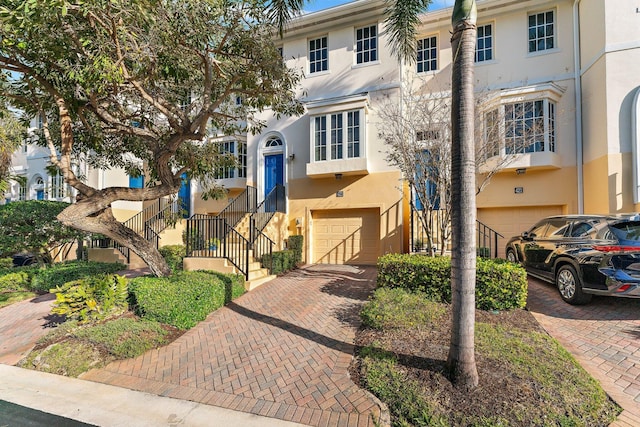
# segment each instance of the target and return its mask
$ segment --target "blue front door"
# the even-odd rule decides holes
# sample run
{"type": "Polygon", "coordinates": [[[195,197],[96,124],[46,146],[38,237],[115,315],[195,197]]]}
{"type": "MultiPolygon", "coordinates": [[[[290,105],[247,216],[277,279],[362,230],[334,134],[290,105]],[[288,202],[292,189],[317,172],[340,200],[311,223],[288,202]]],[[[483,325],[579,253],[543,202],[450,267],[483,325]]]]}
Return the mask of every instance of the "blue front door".
{"type": "Polygon", "coordinates": [[[36,193],[36,200],[44,200],[44,190],[37,190],[36,193]]]}
{"type": "Polygon", "coordinates": [[[187,219],[190,215],[190,204],[191,200],[190,181],[184,173],[181,178],[182,178],[182,184],[178,193],[178,196],[180,200],[180,206],[183,211],[183,217],[187,219]]]}
{"type": "Polygon", "coordinates": [[[265,156],[265,191],[264,196],[266,197],[276,185],[284,185],[284,170],[283,153],[278,153],[280,154],[268,155],[265,156]]]}

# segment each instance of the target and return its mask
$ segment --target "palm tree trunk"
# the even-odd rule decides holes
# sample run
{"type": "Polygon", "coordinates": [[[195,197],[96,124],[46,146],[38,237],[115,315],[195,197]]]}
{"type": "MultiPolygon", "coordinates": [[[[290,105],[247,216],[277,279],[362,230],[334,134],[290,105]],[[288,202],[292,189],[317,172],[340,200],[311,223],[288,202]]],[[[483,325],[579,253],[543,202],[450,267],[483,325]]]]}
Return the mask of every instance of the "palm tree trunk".
{"type": "Polygon", "coordinates": [[[475,196],[474,100],[473,91],[473,74],[476,33],[475,19],[476,7],[474,0],[456,0],[453,16],[452,50],[453,54],[452,85],[452,155],[451,174],[452,198],[452,275],[451,280],[453,317],[451,343],[447,363],[452,382],[457,386],[467,390],[478,386],[478,375],[476,366],[474,348],[476,255],[475,232],[476,207],[475,196]]]}

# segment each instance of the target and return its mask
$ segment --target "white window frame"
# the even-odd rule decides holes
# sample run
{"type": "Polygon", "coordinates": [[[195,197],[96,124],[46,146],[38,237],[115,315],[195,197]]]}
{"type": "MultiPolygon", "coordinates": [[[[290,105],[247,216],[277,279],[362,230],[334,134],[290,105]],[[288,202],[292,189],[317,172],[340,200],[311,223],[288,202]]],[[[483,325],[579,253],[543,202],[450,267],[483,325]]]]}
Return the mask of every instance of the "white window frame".
{"type": "Polygon", "coordinates": [[[218,179],[224,179],[247,178],[247,145],[245,141],[233,139],[223,140],[218,142],[220,149],[220,153],[225,154],[230,153],[236,158],[237,164],[235,167],[224,167],[219,169],[218,175],[218,179]],[[233,144],[233,148],[231,149],[231,144],[233,144]]]}
{"type": "Polygon", "coordinates": [[[311,141],[312,163],[340,160],[362,158],[364,151],[364,108],[339,111],[316,115],[311,117],[311,141]]]}
{"type": "Polygon", "coordinates": [[[437,71],[439,68],[439,62],[438,58],[439,54],[438,43],[438,35],[429,35],[417,40],[416,45],[417,52],[416,65],[416,69],[417,73],[424,73],[437,71]]]}
{"type": "Polygon", "coordinates": [[[308,66],[309,74],[317,75],[317,74],[329,72],[329,65],[328,36],[325,35],[308,39],[307,43],[308,51],[308,66]],[[320,47],[317,47],[319,43],[320,47]]]}
{"type": "Polygon", "coordinates": [[[356,28],[354,32],[355,42],[354,52],[355,56],[354,60],[356,65],[364,65],[379,62],[379,39],[378,37],[379,33],[377,24],[378,23],[356,28]],[[372,28],[375,34],[371,35],[372,28]],[[368,31],[368,35],[364,34],[368,31]],[[359,36],[359,32],[363,33],[359,36]]]}
{"type": "Polygon", "coordinates": [[[65,182],[64,177],[59,170],[58,173],[54,175],[51,175],[50,180],[51,184],[49,188],[50,188],[50,195],[51,199],[56,200],[61,199],[65,197],[65,182]]]}
{"type": "Polygon", "coordinates": [[[499,138],[499,150],[491,154],[502,156],[539,153],[547,152],[552,153],[557,153],[556,138],[556,101],[547,97],[539,97],[541,98],[516,100],[512,99],[505,99],[499,105],[485,111],[483,117],[484,139],[490,138],[489,133],[497,133],[493,137],[499,138]],[[514,150],[517,139],[528,136],[537,139],[533,143],[514,150]],[[525,111],[531,111],[531,117],[519,114],[511,120],[508,116],[511,110],[519,108],[525,111]],[[493,120],[498,120],[499,129],[486,125],[489,115],[493,116],[493,120]],[[534,123],[536,118],[542,122],[542,132],[536,132],[537,127],[534,123]],[[527,129],[533,129],[534,135],[525,135],[520,132],[527,129]],[[536,111],[540,112],[541,116],[535,117],[536,111]],[[529,122],[534,125],[526,126],[529,122]]]}
{"type": "Polygon", "coordinates": [[[495,42],[494,33],[495,35],[494,27],[495,27],[494,23],[484,23],[486,24],[479,25],[477,29],[478,32],[474,57],[474,62],[480,64],[489,62],[495,60],[495,55],[494,50],[495,42]],[[492,32],[487,37],[486,31],[487,27],[492,32]],[[482,58],[481,60],[478,53],[482,53],[482,58]],[[490,46],[487,48],[487,41],[489,41],[490,46]],[[487,53],[489,54],[489,58],[487,58],[487,53]]]}
{"type": "Polygon", "coordinates": [[[555,9],[545,10],[545,11],[529,13],[527,17],[527,50],[528,54],[537,54],[556,50],[558,45],[557,40],[557,32],[558,28],[557,21],[557,14],[555,9]],[[548,22],[549,14],[551,14],[552,22],[548,22]],[[552,34],[547,34],[550,27],[552,34]],[[538,20],[542,17],[542,22],[538,20]]]}

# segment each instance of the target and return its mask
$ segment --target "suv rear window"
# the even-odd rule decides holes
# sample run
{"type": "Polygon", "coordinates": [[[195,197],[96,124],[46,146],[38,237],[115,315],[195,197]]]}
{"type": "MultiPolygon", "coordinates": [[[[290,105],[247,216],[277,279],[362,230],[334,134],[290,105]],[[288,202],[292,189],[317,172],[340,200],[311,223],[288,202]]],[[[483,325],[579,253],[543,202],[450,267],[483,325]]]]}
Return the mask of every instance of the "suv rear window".
{"type": "Polygon", "coordinates": [[[615,223],[609,225],[611,231],[619,240],[636,241],[640,241],[640,221],[625,221],[621,222],[615,223]]]}

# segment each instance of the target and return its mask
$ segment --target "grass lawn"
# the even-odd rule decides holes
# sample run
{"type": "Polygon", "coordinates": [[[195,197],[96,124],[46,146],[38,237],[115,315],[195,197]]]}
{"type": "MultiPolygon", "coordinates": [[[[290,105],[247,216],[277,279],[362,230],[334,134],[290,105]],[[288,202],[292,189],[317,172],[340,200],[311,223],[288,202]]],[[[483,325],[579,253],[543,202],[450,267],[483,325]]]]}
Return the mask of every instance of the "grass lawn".
{"type": "Polygon", "coordinates": [[[36,293],[28,291],[16,291],[14,292],[4,292],[0,293],[0,308],[25,300],[33,298],[38,295],[36,293]]]}
{"type": "Polygon", "coordinates": [[[565,350],[540,327],[528,311],[520,309],[496,313],[476,311],[476,358],[480,384],[474,391],[466,393],[453,387],[446,374],[446,362],[450,337],[451,313],[449,305],[430,302],[421,296],[398,289],[392,290],[381,288],[363,310],[364,327],[359,332],[355,342],[361,349],[352,373],[356,380],[388,405],[395,426],[608,426],[621,410],[565,350]]]}

